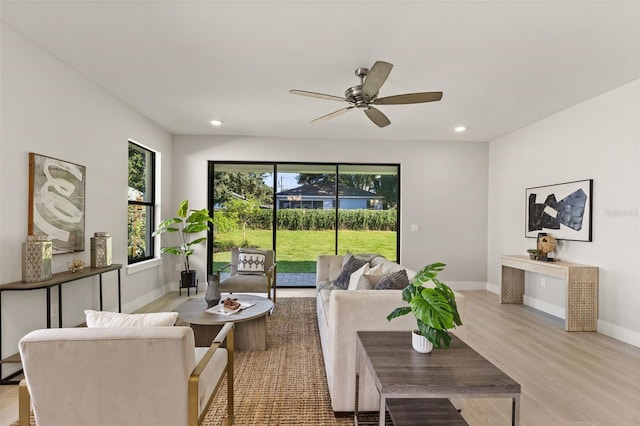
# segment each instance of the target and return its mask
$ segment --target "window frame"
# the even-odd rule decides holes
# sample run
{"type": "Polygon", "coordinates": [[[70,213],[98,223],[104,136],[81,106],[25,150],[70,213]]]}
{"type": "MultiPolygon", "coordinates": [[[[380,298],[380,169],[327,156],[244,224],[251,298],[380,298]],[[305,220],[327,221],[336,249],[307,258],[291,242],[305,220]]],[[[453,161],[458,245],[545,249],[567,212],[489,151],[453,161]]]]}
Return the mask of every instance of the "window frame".
{"type": "MultiPolygon", "coordinates": [[[[128,216],[130,206],[141,206],[147,208],[148,213],[147,218],[149,235],[147,239],[148,246],[145,251],[146,256],[134,259],[130,258],[129,247],[127,250],[127,265],[133,265],[142,262],[152,260],[156,258],[155,242],[156,238],[151,234],[155,231],[156,211],[156,191],[157,193],[156,181],[157,153],[153,150],[146,147],[132,140],[128,140],[128,153],[130,147],[133,146],[138,150],[150,155],[149,167],[146,168],[145,171],[149,180],[149,188],[146,188],[148,201],[129,200],[127,195],[127,214],[128,216]]],[[[127,228],[127,241],[129,241],[129,232],[127,228]]],[[[128,168],[128,180],[129,178],[129,165],[128,168]]],[[[127,156],[129,162],[129,153],[127,156]]]]}

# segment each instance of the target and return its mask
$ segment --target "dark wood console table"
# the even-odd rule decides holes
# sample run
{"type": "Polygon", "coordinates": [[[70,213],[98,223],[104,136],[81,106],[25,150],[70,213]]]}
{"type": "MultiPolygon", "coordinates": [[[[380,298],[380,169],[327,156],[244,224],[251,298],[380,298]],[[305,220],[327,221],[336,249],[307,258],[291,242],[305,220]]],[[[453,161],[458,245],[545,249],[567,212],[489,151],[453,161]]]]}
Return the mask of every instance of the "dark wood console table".
{"type": "MultiPolygon", "coordinates": [[[[26,291],[46,289],[46,327],[51,329],[51,287],[58,287],[58,327],[63,328],[62,313],[62,285],[71,282],[98,275],[99,277],[100,310],[103,310],[102,283],[102,274],[111,271],[117,271],[118,277],[118,312],[121,312],[121,280],[120,271],[123,265],[119,264],[113,264],[109,266],[97,268],[88,267],[78,272],[73,272],[67,271],[59,273],[53,274],[51,279],[46,281],[31,283],[27,283],[20,281],[13,282],[0,285],[0,358],[2,354],[2,293],[6,291],[26,291]]],[[[0,384],[17,384],[19,380],[11,380],[21,372],[19,371],[6,377],[2,376],[2,363],[21,363],[19,354],[15,354],[0,360],[0,384]]]]}

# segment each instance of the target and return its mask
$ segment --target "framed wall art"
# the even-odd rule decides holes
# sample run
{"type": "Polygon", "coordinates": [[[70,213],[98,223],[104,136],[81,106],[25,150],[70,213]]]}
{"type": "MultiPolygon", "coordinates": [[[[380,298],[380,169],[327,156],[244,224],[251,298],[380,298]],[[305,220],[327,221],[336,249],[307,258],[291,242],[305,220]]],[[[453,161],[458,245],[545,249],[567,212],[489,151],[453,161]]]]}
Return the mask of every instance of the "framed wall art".
{"type": "Polygon", "coordinates": [[[85,238],[85,188],[86,172],[84,166],[29,152],[29,192],[28,235],[46,235],[52,242],[53,254],[70,253],[84,250],[85,238]]]}
{"type": "Polygon", "coordinates": [[[539,232],[544,232],[551,235],[556,239],[582,241],[592,241],[592,201],[593,179],[536,187],[526,189],[526,212],[525,217],[526,237],[536,238],[539,232]]]}

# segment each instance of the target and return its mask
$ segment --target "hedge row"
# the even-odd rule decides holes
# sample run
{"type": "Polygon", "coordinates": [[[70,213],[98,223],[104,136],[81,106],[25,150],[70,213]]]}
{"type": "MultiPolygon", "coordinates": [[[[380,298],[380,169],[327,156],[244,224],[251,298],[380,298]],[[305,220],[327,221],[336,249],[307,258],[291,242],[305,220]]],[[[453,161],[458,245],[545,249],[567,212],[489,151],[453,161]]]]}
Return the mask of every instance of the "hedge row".
{"type": "MultiPolygon", "coordinates": [[[[307,209],[284,209],[278,211],[276,227],[280,230],[335,230],[335,210],[307,209]]],[[[359,209],[347,210],[338,210],[338,229],[365,230],[396,231],[397,211],[393,209],[387,210],[373,210],[359,209]]],[[[259,210],[249,225],[250,229],[270,229],[272,222],[272,210],[259,210]]],[[[228,221],[223,228],[229,229],[228,221]]],[[[221,220],[220,224],[225,221],[221,220]]]]}

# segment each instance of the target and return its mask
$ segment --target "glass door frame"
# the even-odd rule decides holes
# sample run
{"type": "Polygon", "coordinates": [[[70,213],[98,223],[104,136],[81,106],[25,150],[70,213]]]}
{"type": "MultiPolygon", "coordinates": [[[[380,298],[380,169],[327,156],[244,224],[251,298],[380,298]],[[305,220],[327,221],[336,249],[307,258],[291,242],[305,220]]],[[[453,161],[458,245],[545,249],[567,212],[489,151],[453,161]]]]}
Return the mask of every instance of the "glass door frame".
{"type": "MultiPolygon", "coordinates": [[[[330,166],[334,166],[335,202],[334,206],[335,215],[334,254],[338,254],[339,234],[338,224],[339,218],[339,177],[340,166],[367,166],[396,167],[397,171],[396,230],[396,257],[395,262],[400,263],[401,255],[400,249],[401,223],[401,164],[397,163],[383,163],[325,162],[296,162],[280,161],[276,162],[268,161],[220,161],[208,160],[207,175],[207,205],[211,215],[214,215],[214,190],[215,182],[214,173],[216,164],[233,165],[249,165],[273,166],[273,177],[272,186],[274,189],[273,195],[272,216],[272,247],[277,256],[277,231],[276,227],[277,221],[276,195],[278,172],[278,165],[284,165],[293,166],[297,165],[330,166]]],[[[213,234],[213,224],[209,224],[211,237],[207,239],[207,275],[213,274],[213,241],[215,237],[213,234]]]]}

